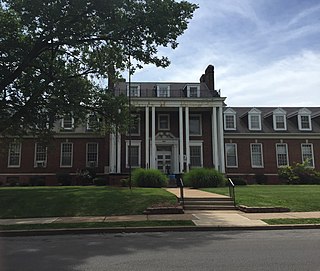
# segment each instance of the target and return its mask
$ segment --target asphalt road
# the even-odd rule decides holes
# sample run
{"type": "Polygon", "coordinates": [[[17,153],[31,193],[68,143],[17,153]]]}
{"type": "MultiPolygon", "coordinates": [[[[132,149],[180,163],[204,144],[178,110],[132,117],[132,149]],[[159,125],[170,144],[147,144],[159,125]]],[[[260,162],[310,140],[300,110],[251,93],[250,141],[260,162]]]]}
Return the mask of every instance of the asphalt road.
{"type": "Polygon", "coordinates": [[[12,270],[31,271],[46,270],[55,271],[74,270],[78,271],[123,270],[137,271],[152,270],[194,270],[198,271],[205,270],[223,271],[240,270],[261,270],[320,271],[320,230],[291,230],[289,231],[253,231],[249,232],[239,231],[211,232],[185,232],[163,233],[113,234],[89,235],[78,235],[34,237],[12,237],[0,238],[0,271],[12,270]]]}

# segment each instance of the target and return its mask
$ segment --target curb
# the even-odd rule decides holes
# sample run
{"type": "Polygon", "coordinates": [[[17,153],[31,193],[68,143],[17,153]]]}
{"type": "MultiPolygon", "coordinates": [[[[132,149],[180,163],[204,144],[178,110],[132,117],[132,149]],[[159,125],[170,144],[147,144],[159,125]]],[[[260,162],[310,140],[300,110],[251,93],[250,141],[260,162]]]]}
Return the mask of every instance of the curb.
{"type": "Polygon", "coordinates": [[[185,232],[208,231],[248,231],[271,230],[286,230],[309,229],[320,229],[320,224],[292,224],[288,225],[279,225],[257,226],[191,226],[169,227],[125,227],[103,228],[90,228],[68,229],[61,229],[39,230],[16,230],[0,231],[0,237],[13,237],[36,236],[64,235],[85,234],[96,234],[119,233],[133,233],[156,232],[185,232]]]}

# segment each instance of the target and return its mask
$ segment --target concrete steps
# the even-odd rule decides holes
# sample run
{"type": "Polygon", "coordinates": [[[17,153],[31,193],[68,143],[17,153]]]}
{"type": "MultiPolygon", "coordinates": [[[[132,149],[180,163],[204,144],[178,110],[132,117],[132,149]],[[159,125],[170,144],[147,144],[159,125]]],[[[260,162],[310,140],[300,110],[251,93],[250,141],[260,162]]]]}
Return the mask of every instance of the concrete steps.
{"type": "MultiPolygon", "coordinates": [[[[219,198],[220,197],[210,198],[194,198],[186,197],[188,198],[184,198],[184,205],[183,205],[185,210],[236,210],[236,209],[231,198],[227,197],[223,197],[219,198]]],[[[182,205],[182,202],[179,203],[182,205]]]]}

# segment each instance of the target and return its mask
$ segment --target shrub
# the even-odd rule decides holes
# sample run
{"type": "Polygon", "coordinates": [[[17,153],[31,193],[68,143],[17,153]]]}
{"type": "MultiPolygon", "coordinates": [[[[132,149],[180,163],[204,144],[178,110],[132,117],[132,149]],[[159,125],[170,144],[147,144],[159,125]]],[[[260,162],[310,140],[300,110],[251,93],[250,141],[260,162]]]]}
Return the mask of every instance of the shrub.
{"type": "Polygon", "coordinates": [[[223,174],[214,169],[204,168],[195,168],[197,169],[193,169],[189,172],[184,175],[184,185],[196,188],[209,187],[215,187],[224,186],[225,184],[225,180],[223,174]]]}
{"type": "Polygon", "coordinates": [[[93,184],[97,186],[103,186],[108,184],[106,177],[99,176],[101,177],[95,177],[93,180],[93,184]]]}
{"type": "Polygon", "coordinates": [[[247,185],[247,182],[244,178],[240,177],[233,177],[235,178],[231,178],[231,179],[234,184],[235,185],[239,186],[240,185],[247,185]]]}
{"type": "Polygon", "coordinates": [[[129,179],[127,178],[122,179],[120,181],[120,185],[123,187],[128,187],[129,185],[129,179]]]}
{"type": "Polygon", "coordinates": [[[267,184],[268,177],[266,175],[262,174],[256,174],[254,180],[255,178],[255,182],[258,184],[267,184]]]}
{"type": "Polygon", "coordinates": [[[278,174],[279,178],[285,180],[290,184],[320,184],[320,172],[316,171],[315,169],[308,166],[308,161],[303,162],[305,163],[296,163],[292,166],[286,166],[282,167],[278,170],[278,174]]]}
{"type": "Polygon", "coordinates": [[[64,186],[68,186],[71,185],[72,178],[70,174],[68,173],[56,173],[56,176],[58,183],[64,186]]]}
{"type": "Polygon", "coordinates": [[[158,170],[156,169],[146,169],[138,168],[133,171],[132,176],[132,180],[133,184],[139,187],[163,187],[167,186],[168,182],[167,176],[158,170]]]}

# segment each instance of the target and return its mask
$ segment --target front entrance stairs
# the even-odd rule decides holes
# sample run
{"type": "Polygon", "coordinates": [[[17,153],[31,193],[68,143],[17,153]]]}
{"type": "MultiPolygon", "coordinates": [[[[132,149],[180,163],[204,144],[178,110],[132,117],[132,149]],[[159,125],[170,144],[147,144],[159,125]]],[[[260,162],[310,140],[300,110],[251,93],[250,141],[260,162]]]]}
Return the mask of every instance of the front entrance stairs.
{"type": "Polygon", "coordinates": [[[180,190],[179,188],[167,188],[166,190],[171,193],[175,194],[179,201],[185,210],[235,210],[237,209],[234,205],[232,198],[222,195],[207,192],[196,189],[186,188],[183,189],[184,195],[184,200],[181,199],[180,190]]]}

